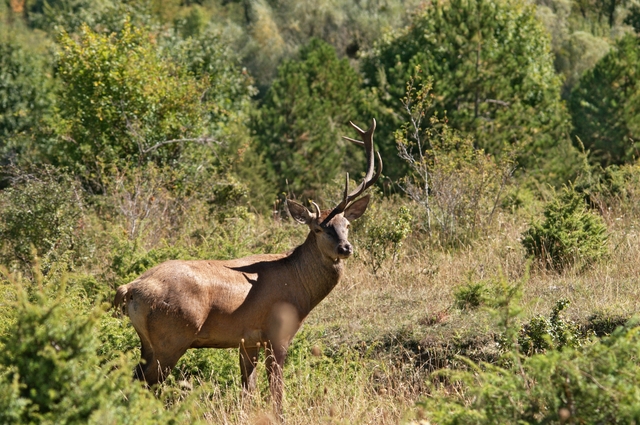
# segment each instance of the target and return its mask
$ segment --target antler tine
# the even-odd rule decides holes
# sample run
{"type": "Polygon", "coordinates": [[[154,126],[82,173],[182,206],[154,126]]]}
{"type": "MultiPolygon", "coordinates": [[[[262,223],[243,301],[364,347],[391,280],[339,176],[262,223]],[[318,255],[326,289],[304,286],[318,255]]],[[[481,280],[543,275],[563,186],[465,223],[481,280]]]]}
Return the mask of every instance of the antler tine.
{"type": "Polygon", "coordinates": [[[367,160],[367,164],[368,168],[362,183],[351,193],[348,196],[349,202],[361,194],[376,181],[378,176],[374,179],[375,157],[373,145],[373,136],[376,126],[376,120],[373,118],[371,127],[365,132],[352,122],[349,123],[361,134],[363,140],[361,143],[365,148],[365,153],[367,160]]]}
{"type": "MultiPolygon", "coordinates": [[[[351,121],[350,120],[350,125],[355,129],[362,135],[363,135],[367,132],[363,130],[354,123],[351,121]]],[[[374,118],[373,120],[373,126],[372,126],[375,131],[375,127],[376,123],[374,118]]]]}
{"type": "Polygon", "coordinates": [[[347,137],[348,136],[342,136],[343,139],[347,140],[359,145],[363,145],[366,144],[362,141],[361,141],[347,137]]]}
{"type": "Polygon", "coordinates": [[[319,219],[321,215],[321,211],[318,205],[314,201],[310,201],[313,206],[314,206],[316,217],[316,219],[319,219]]]}
{"type": "Polygon", "coordinates": [[[344,192],[343,199],[344,200],[348,198],[349,178],[349,174],[347,171],[346,175],[345,184],[345,188],[344,192]]]}
{"type": "Polygon", "coordinates": [[[355,190],[350,193],[348,189],[349,183],[349,175],[347,174],[343,199],[331,212],[324,221],[327,222],[332,219],[335,215],[341,213],[345,210],[349,203],[359,196],[368,188],[374,184],[380,176],[382,169],[382,161],[379,153],[377,153],[379,166],[377,171],[375,171],[375,154],[373,144],[373,136],[376,126],[376,121],[374,118],[371,126],[366,132],[350,121],[351,126],[361,135],[362,141],[343,136],[344,139],[365,147],[365,155],[367,159],[367,169],[363,181],[357,186],[355,190]]]}

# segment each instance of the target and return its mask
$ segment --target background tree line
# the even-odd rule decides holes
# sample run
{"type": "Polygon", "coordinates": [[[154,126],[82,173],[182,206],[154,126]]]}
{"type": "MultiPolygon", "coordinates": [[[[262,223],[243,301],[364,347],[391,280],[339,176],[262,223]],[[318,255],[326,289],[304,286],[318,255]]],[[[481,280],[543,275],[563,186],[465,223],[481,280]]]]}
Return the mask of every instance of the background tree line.
{"type": "Polygon", "coordinates": [[[15,0],[0,5],[2,20],[2,104],[0,112],[0,148],[2,164],[48,163],[67,168],[95,193],[104,191],[105,178],[123,166],[151,164],[170,167],[194,178],[194,167],[246,186],[255,208],[263,212],[278,193],[288,192],[304,198],[359,162],[358,151],[338,141],[349,119],[362,122],[375,115],[380,122],[378,142],[388,164],[385,173],[391,183],[407,174],[407,164],[398,158],[393,134],[404,120],[400,99],[416,66],[433,79],[433,106],[426,113],[443,117],[451,127],[473,137],[476,146],[496,155],[516,155],[520,173],[557,187],[576,177],[582,145],[604,166],[631,161],[636,157],[638,95],[635,83],[638,43],[634,25],[639,9],[633,2],[590,2],[454,1],[430,4],[383,1],[344,3],[174,1],[167,2],[55,0],[50,2],[15,0]]]}
{"type": "MultiPolygon", "coordinates": [[[[362,151],[339,136],[351,134],[349,120],[365,128],[374,116],[378,122],[375,141],[386,166],[368,215],[353,226],[357,261],[376,283],[386,273],[385,264],[398,264],[403,247],[411,246],[413,256],[458,254],[488,241],[507,220],[518,222],[518,236],[498,255],[508,259],[515,245],[543,271],[581,273],[611,254],[606,216],[638,217],[640,108],[640,4],[635,0],[452,0],[428,2],[413,0],[307,1],[271,0],[0,0],[0,306],[11,305],[0,316],[0,423],[29,423],[41,421],[100,422],[124,411],[123,417],[143,403],[153,406],[139,420],[153,422],[156,413],[169,422],[180,416],[181,386],[171,382],[164,399],[154,399],[130,383],[126,371],[132,360],[116,356],[137,346],[133,331],[105,314],[101,302],[111,297],[114,289],[165,259],[231,258],[258,252],[283,252],[301,239],[305,230],[287,226],[282,202],[285,197],[316,201],[326,209],[340,197],[346,171],[356,185],[364,168],[362,151]],[[33,370],[58,375],[45,383],[33,370]],[[80,401],[93,387],[97,397],[80,401]],[[119,370],[110,381],[105,370],[119,370]],[[73,374],[88,364],[91,372],[73,374]],[[25,336],[12,341],[13,331],[25,336]]],[[[231,383],[236,359],[217,352],[187,356],[178,371],[190,378],[217,365],[219,385],[231,383]]],[[[498,289],[483,280],[456,293],[458,306],[481,305],[487,293],[498,289]]],[[[538,345],[522,356],[552,348],[538,322],[538,333],[505,324],[506,331],[525,334],[538,345]]],[[[503,285],[505,315],[516,319],[509,303],[516,289],[503,285]]],[[[437,274],[420,262],[418,279],[437,274]]]]}

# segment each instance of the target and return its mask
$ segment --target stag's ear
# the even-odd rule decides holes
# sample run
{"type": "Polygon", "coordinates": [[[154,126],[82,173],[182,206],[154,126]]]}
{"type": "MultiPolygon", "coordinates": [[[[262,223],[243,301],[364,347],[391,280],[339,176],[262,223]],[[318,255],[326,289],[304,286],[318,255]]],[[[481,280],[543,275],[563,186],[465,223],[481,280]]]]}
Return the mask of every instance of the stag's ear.
{"type": "Polygon", "coordinates": [[[306,207],[299,203],[295,201],[289,200],[287,199],[286,201],[288,209],[293,219],[300,223],[305,224],[309,224],[314,217],[306,207]]]}
{"type": "Polygon", "coordinates": [[[350,222],[358,218],[363,215],[367,207],[370,200],[370,195],[366,195],[349,205],[344,212],[344,217],[350,222]]]}

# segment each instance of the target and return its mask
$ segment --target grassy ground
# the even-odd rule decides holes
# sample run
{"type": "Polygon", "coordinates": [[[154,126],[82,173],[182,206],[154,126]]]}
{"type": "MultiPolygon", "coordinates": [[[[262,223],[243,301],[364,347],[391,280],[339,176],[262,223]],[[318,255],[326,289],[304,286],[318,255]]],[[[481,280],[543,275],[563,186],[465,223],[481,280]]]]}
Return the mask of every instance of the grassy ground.
{"type": "MultiPolygon", "coordinates": [[[[432,371],[465,367],[459,355],[477,361],[494,362],[499,358],[502,328],[489,306],[504,284],[521,284],[519,327],[537,315],[547,316],[560,299],[571,301],[564,317],[579,324],[584,331],[603,335],[639,311],[640,241],[640,218],[633,208],[602,209],[609,232],[609,257],[589,268],[573,267],[561,272],[550,271],[528,259],[520,240],[533,214],[499,212],[486,235],[456,249],[434,248],[419,231],[410,235],[394,260],[389,257],[375,273],[367,262],[362,233],[366,227],[355,227],[351,240],[356,246],[356,256],[348,260],[345,276],[331,294],[313,310],[293,342],[285,367],[285,419],[288,424],[394,424],[412,421],[417,411],[416,402],[432,395],[435,383],[442,383],[432,371]],[[464,305],[463,289],[480,288],[482,295],[478,306],[464,305]]],[[[109,221],[87,213],[84,220],[89,249],[82,267],[67,277],[67,303],[81,315],[90,311],[100,298],[111,300],[115,287],[134,278],[149,267],[168,258],[231,258],[258,252],[283,252],[303,242],[306,229],[280,220],[251,216],[240,217],[232,210],[223,225],[200,220],[206,211],[202,205],[185,206],[193,210],[177,221],[169,208],[160,209],[138,224],[138,236],[131,238],[132,222],[115,215],[109,221]]],[[[154,390],[159,400],[187,424],[200,420],[213,424],[267,424],[273,421],[264,366],[258,366],[260,391],[252,397],[241,397],[237,350],[189,350],[167,382],[154,390]]],[[[100,355],[110,361],[127,352],[137,361],[139,342],[128,320],[106,314],[100,318],[100,355]]],[[[364,220],[374,219],[377,224],[393,219],[397,206],[386,200],[377,199],[364,220]]],[[[54,291],[65,264],[60,259],[50,270],[43,286],[54,291]]],[[[9,335],[15,320],[8,310],[0,312],[0,335],[9,335]]],[[[457,385],[444,385],[439,391],[459,392],[457,385]]],[[[8,293],[1,298],[8,306],[13,296],[8,293]]]]}
{"type": "MultiPolygon", "coordinates": [[[[448,252],[425,249],[418,240],[408,241],[397,261],[388,261],[375,276],[359,259],[350,259],[345,278],[310,315],[294,342],[286,367],[286,421],[291,424],[332,423],[392,424],[407,421],[412,414],[414,402],[430,394],[430,374],[433,370],[461,366],[457,354],[476,360],[494,361],[498,353],[498,331],[494,316],[486,309],[461,309],[456,307],[456,292],[462,286],[480,282],[523,281],[521,302],[523,322],[536,315],[548,315],[556,301],[565,298],[571,302],[565,316],[598,333],[607,332],[638,311],[640,266],[635,259],[640,258],[638,220],[610,213],[605,216],[611,233],[610,241],[611,257],[586,270],[573,269],[560,273],[549,271],[527,260],[518,239],[528,223],[524,218],[511,215],[501,215],[491,236],[477,241],[464,249],[448,252]]],[[[198,403],[210,423],[270,423],[265,371],[261,369],[261,394],[250,400],[240,396],[238,379],[221,386],[191,377],[180,383],[168,384],[163,391],[176,387],[186,395],[196,388],[198,403]]],[[[230,351],[225,354],[230,362],[235,361],[236,352],[230,351]]]]}

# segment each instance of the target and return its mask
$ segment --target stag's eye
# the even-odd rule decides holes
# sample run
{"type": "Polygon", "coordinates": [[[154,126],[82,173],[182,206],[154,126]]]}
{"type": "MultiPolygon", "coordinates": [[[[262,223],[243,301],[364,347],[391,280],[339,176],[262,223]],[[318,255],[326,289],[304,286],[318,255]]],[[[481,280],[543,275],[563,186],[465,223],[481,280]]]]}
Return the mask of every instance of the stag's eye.
{"type": "Polygon", "coordinates": [[[314,230],[316,234],[318,234],[322,233],[322,229],[318,227],[317,226],[314,230]]]}

